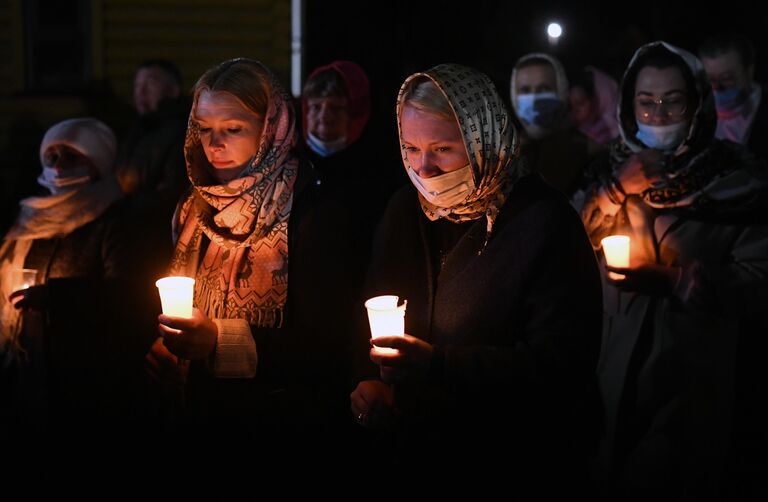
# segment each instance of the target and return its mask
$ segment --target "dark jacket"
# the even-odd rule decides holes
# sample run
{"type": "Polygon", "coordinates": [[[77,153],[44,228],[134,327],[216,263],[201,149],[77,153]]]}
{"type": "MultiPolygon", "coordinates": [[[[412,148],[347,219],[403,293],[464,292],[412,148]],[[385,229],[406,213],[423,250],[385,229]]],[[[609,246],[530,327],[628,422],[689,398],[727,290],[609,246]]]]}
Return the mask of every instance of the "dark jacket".
{"type": "Polygon", "coordinates": [[[762,96],[757,110],[751,126],[749,138],[746,145],[749,149],[759,157],[768,161],[768,86],[763,86],[762,91],[762,96]]]}
{"type": "Polygon", "coordinates": [[[600,281],[596,261],[581,223],[565,198],[533,174],[518,181],[497,220],[488,244],[484,249],[486,218],[470,223],[467,230],[443,261],[442,271],[434,270],[436,248],[429,229],[434,224],[423,215],[414,188],[405,186],[392,198],[376,235],[367,296],[394,294],[407,301],[405,332],[428,341],[436,347],[428,381],[423,385],[395,385],[395,396],[403,414],[400,434],[405,450],[424,455],[435,465],[464,465],[467,458],[476,466],[492,465],[502,454],[511,470],[529,460],[531,471],[550,461],[549,472],[560,462],[571,462],[575,449],[583,458],[599,431],[599,411],[594,373],[600,346],[601,298],[600,281]]]}
{"type": "Polygon", "coordinates": [[[135,260],[137,240],[126,220],[126,204],[117,203],[99,217],[62,238],[38,239],[34,241],[26,257],[24,267],[38,270],[37,283],[45,285],[48,295],[47,306],[42,312],[28,311],[23,314],[20,342],[27,355],[3,370],[1,376],[4,398],[10,400],[1,418],[21,430],[33,433],[32,439],[64,440],[75,435],[87,442],[105,432],[113,436],[117,424],[133,423],[141,414],[139,393],[143,380],[143,357],[153,339],[151,317],[157,294],[143,285],[141,267],[135,260]]]}
{"type": "Polygon", "coordinates": [[[325,196],[310,165],[302,163],[294,189],[294,199],[288,226],[289,252],[288,293],[282,328],[251,328],[256,342],[258,365],[253,379],[232,379],[214,378],[204,364],[193,365],[187,390],[189,426],[213,426],[221,438],[233,437],[239,442],[278,445],[282,448],[293,445],[310,454],[313,449],[304,441],[333,440],[355,425],[348,410],[351,388],[349,344],[352,278],[347,264],[350,259],[350,234],[346,216],[333,199],[325,196]]]}

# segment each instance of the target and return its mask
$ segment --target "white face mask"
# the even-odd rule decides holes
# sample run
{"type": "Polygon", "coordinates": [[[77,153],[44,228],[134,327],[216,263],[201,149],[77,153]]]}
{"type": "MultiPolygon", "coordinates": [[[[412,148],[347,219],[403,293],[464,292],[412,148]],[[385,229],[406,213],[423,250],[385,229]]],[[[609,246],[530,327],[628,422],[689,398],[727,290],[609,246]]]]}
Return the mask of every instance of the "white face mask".
{"type": "Polygon", "coordinates": [[[420,178],[412,168],[408,167],[407,172],[413,184],[426,200],[436,206],[443,208],[450,208],[464,201],[472,192],[476,188],[472,175],[471,165],[468,165],[460,169],[440,175],[427,178],[420,178]]]}
{"type": "Polygon", "coordinates": [[[651,148],[663,151],[670,151],[675,150],[680,145],[687,135],[689,128],[689,123],[686,121],[678,123],[661,126],[646,125],[637,121],[638,131],[635,137],[647,146],[651,148]]]}
{"type": "Polygon", "coordinates": [[[90,171],[87,165],[70,168],[60,172],[54,168],[48,167],[44,167],[41,175],[37,178],[37,182],[42,186],[50,190],[52,194],[58,194],[74,190],[91,181],[90,171]]]}
{"type": "Polygon", "coordinates": [[[346,137],[344,136],[336,140],[330,141],[324,141],[318,138],[311,133],[308,133],[307,138],[307,144],[314,152],[323,157],[327,157],[337,152],[342,150],[347,146],[346,137]]]}

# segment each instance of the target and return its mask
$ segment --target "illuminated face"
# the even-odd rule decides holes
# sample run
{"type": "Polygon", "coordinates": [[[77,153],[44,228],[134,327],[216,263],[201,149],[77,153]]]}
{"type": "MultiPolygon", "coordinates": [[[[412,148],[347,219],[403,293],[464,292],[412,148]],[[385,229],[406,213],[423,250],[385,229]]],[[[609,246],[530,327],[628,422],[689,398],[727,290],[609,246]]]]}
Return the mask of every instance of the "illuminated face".
{"type": "Polygon", "coordinates": [[[346,136],[349,118],[348,111],[348,101],[347,97],[331,96],[312,98],[307,98],[307,127],[309,132],[316,137],[324,141],[334,141],[346,136]]]}
{"type": "Polygon", "coordinates": [[[434,114],[428,113],[406,104],[402,109],[401,120],[401,138],[408,163],[418,176],[422,178],[428,178],[461,169],[469,164],[469,159],[458,123],[454,120],[446,120],[434,114]]]}
{"type": "Polygon", "coordinates": [[[220,181],[225,182],[235,178],[241,172],[245,165],[257,152],[263,128],[263,120],[248,109],[235,97],[227,92],[206,90],[200,93],[193,111],[193,116],[199,126],[201,142],[206,156],[214,170],[214,174],[220,181]]]}
{"type": "Polygon", "coordinates": [[[752,81],[754,67],[744,67],[736,51],[730,51],[721,54],[715,57],[702,57],[702,62],[712,86],[715,91],[723,91],[729,89],[738,89],[743,92],[748,92],[752,81]]]}
{"type": "Polygon", "coordinates": [[[636,119],[641,123],[651,125],[668,125],[684,121],[689,119],[687,87],[681,70],[676,67],[669,67],[661,69],[649,66],[645,66],[639,71],[635,84],[634,107],[636,119]]]}
{"type": "Polygon", "coordinates": [[[162,99],[169,97],[174,98],[179,96],[180,92],[179,86],[172,81],[165,71],[158,67],[149,66],[138,70],[134,79],[133,92],[134,104],[139,115],[144,115],[156,111],[162,99]]]}
{"type": "Polygon", "coordinates": [[[554,69],[550,64],[534,64],[534,65],[523,67],[516,72],[515,83],[516,95],[527,94],[536,94],[548,92],[557,92],[557,81],[554,69]]]}

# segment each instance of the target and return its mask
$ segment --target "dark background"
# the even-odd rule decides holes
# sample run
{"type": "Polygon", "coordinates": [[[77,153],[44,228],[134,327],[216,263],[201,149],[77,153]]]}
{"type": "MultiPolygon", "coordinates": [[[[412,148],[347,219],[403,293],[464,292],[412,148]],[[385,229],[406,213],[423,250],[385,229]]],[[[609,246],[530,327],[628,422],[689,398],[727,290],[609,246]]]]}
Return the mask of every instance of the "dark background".
{"type": "Polygon", "coordinates": [[[377,4],[344,0],[326,2],[308,1],[306,21],[307,69],[335,59],[351,59],[361,64],[370,75],[379,111],[393,110],[397,89],[407,75],[444,62],[462,63],[478,68],[493,79],[503,97],[508,100],[509,79],[515,60],[531,51],[546,51],[560,58],[570,75],[585,65],[594,65],[619,78],[634,51],[645,42],[663,40],[695,52],[698,45],[710,34],[722,31],[735,31],[743,34],[755,44],[757,52],[756,74],[759,80],[765,80],[766,71],[768,17],[764,3],[737,1],[714,3],[711,8],[703,8],[704,2],[693,4],[665,1],[619,2],[598,2],[465,0],[457,5],[453,2],[393,0],[377,4]],[[564,33],[556,48],[549,45],[545,30],[549,20],[558,20],[564,27],[564,33]]]}

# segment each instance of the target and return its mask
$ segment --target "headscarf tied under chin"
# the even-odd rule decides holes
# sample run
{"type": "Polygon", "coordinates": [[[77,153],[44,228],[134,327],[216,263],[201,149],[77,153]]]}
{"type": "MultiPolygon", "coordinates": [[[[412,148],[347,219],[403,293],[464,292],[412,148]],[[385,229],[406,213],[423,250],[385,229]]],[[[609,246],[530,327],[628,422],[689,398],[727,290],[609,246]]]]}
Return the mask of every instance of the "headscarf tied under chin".
{"type": "MultiPolygon", "coordinates": [[[[487,221],[486,242],[490,237],[494,223],[516,180],[528,173],[528,169],[518,157],[518,141],[510,116],[490,79],[484,74],[472,68],[455,64],[442,64],[427,71],[413,74],[406,79],[399,92],[397,104],[398,129],[402,146],[402,128],[400,123],[404,104],[403,97],[409,81],[419,77],[427,77],[443,92],[454,111],[469,158],[476,188],[464,202],[450,208],[442,208],[432,204],[419,194],[422,209],[427,217],[432,221],[442,218],[458,223],[485,217],[487,221]]],[[[410,168],[404,146],[402,152],[405,168],[410,168]]]]}
{"type": "Polygon", "coordinates": [[[271,71],[255,60],[233,60],[231,64],[253,64],[262,67],[269,82],[269,101],[257,152],[239,177],[224,184],[211,184],[211,167],[206,158],[201,143],[198,126],[191,115],[185,143],[185,153],[188,174],[193,186],[192,193],[179,208],[174,223],[174,230],[178,238],[169,273],[195,278],[195,305],[212,319],[241,318],[258,327],[280,327],[288,290],[288,223],[293,200],[293,191],[299,163],[292,150],[296,142],[295,115],[290,98],[271,71]],[[204,255],[200,260],[203,234],[211,240],[204,255]]]}

